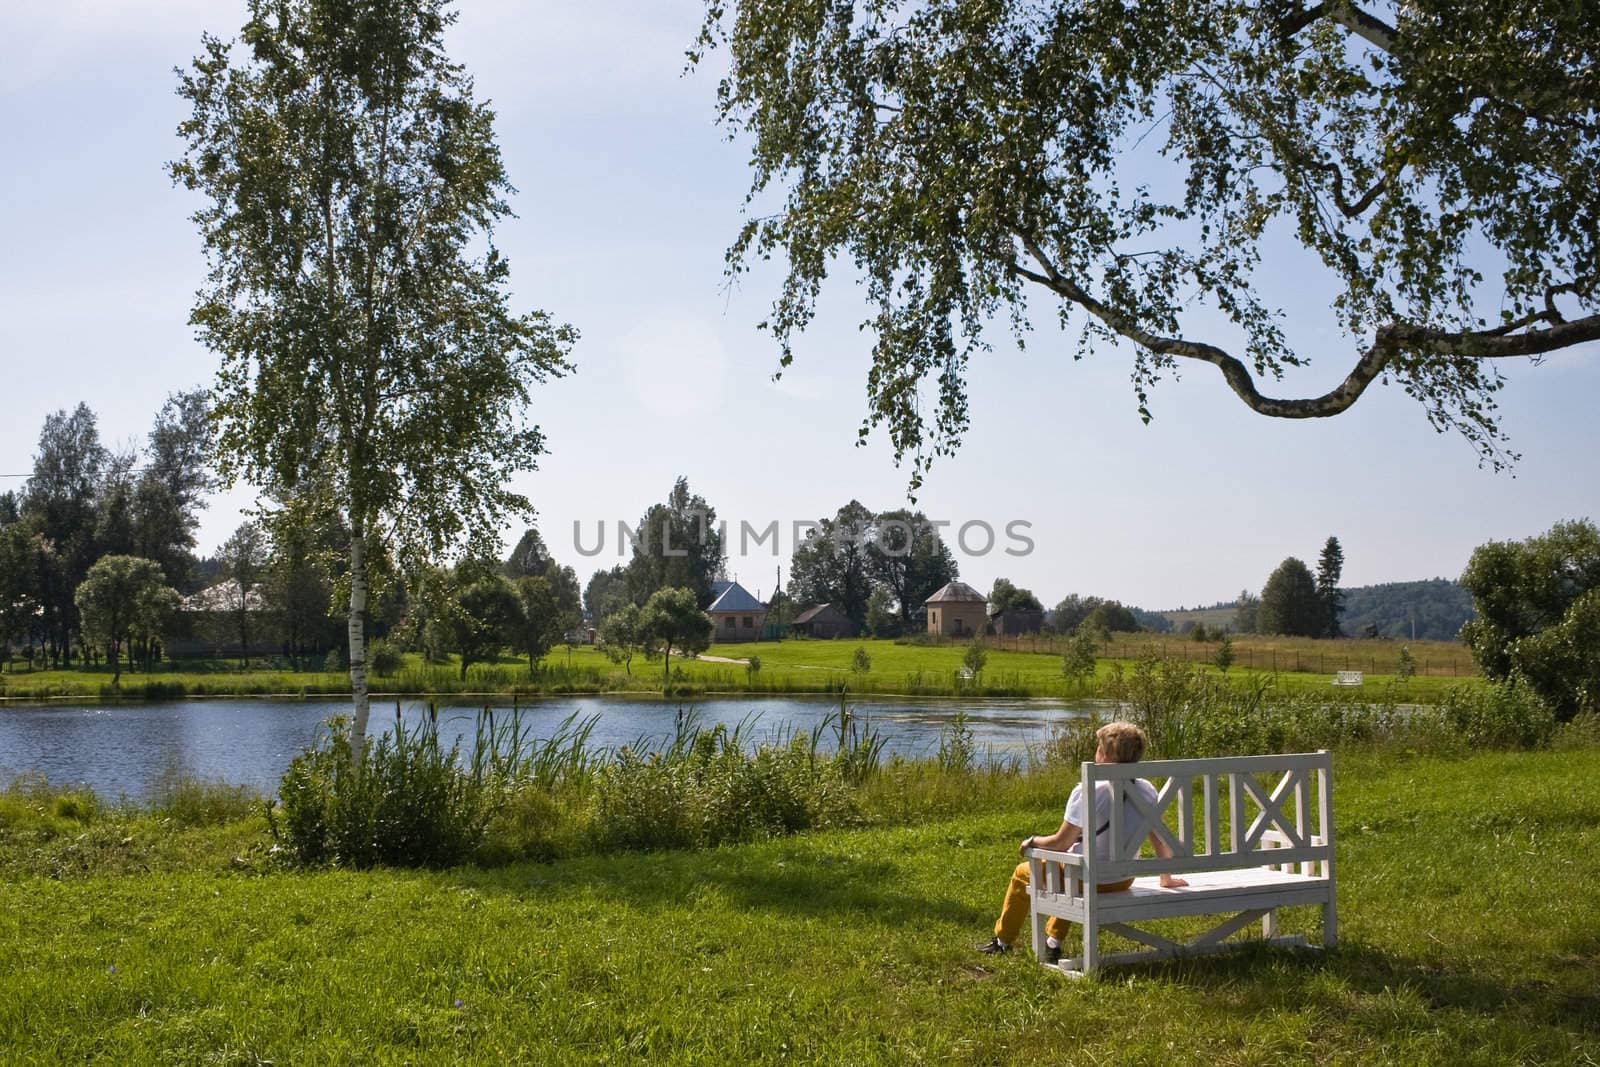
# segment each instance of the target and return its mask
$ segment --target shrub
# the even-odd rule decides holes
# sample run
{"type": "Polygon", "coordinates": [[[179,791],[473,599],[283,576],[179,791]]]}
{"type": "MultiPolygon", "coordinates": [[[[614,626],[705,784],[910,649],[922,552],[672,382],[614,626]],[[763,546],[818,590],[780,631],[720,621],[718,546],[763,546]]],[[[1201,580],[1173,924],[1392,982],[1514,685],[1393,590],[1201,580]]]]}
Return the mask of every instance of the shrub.
{"type": "Polygon", "coordinates": [[[980,641],[975,639],[967,646],[963,659],[963,667],[975,681],[981,675],[987,663],[988,653],[980,641]]]}
{"type": "Polygon", "coordinates": [[[398,649],[384,639],[375,639],[368,645],[368,662],[374,674],[382,678],[389,678],[398,672],[403,664],[403,658],[398,649]]]}
{"type": "Polygon", "coordinates": [[[1557,723],[1554,711],[1528,686],[1514,675],[1509,680],[1487,687],[1452,686],[1446,693],[1437,712],[1459,740],[1471,748],[1531,749],[1548,744],[1555,732],[1557,723]]]}
{"type": "Polygon", "coordinates": [[[1402,680],[1410,680],[1416,673],[1416,661],[1408,646],[1402,645],[1399,652],[1396,670],[1396,677],[1402,680]]]}
{"type": "Polygon", "coordinates": [[[871,667],[870,657],[864,646],[858,646],[855,650],[852,660],[852,671],[859,674],[864,674],[870,671],[871,667]]]}
{"type": "Polygon", "coordinates": [[[342,718],[328,720],[322,739],[293,760],[279,788],[288,840],[303,864],[331,862],[358,867],[377,865],[440,867],[458,864],[469,858],[483,838],[490,811],[487,780],[477,760],[472,768],[462,768],[458,742],[446,751],[439,743],[436,707],[414,728],[406,728],[398,708],[393,733],[385,732],[362,753],[359,774],[342,718]]]}
{"type": "Polygon", "coordinates": [[[1219,645],[1214,657],[1214,663],[1222,673],[1226,674],[1235,661],[1235,654],[1230,633],[1224,631],[1221,636],[1219,645]]]}

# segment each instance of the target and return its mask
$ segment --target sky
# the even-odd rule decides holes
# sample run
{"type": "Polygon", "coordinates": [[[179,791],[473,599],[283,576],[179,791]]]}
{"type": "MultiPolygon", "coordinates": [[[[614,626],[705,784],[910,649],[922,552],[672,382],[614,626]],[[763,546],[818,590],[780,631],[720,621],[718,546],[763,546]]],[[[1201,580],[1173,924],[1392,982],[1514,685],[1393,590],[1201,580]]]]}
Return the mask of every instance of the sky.
{"type": "MultiPolygon", "coordinates": [[[[546,433],[551,453],[518,480],[555,555],[581,574],[621,561],[616,533],[685,476],[730,525],[730,573],[763,598],[787,569],[795,523],[830,515],[852,498],[876,510],[905,506],[909,478],[880,434],[857,448],[871,338],[857,328],[866,308],[847,271],[836,272],[781,381],[774,342],[759,329],[779,277],[759,271],[729,287],[722,255],[740,225],[749,147],[713,125],[716,67],[683,73],[701,9],[695,1],[526,3],[472,0],[447,41],[498,113],[497,133],[517,195],[496,240],[511,261],[514,307],[543,309],[580,330],[573,375],[538,389],[529,415],[546,433]],[[781,538],[749,543],[741,555],[741,525],[760,531],[777,522],[781,538]]],[[[1285,556],[1314,561],[1328,535],[1341,539],[1346,586],[1458,575],[1476,544],[1535,535],[1563,518],[1593,517],[1600,472],[1592,398],[1600,393],[1600,352],[1595,345],[1504,369],[1502,423],[1522,458],[1511,474],[1482,470],[1469,443],[1430,428],[1419,405],[1395,388],[1374,388],[1348,413],[1330,420],[1274,421],[1249,413],[1206,365],[1159,385],[1149,426],[1137,417],[1126,347],[1075,361],[1076,336],[1054,328],[1054,307],[1041,297],[1025,352],[1000,329],[970,368],[971,426],[959,455],[936,463],[915,505],[943,522],[963,579],[985,591],[1002,575],[1053,604],[1068,593],[1102,595],[1152,609],[1210,604],[1259,587],[1285,556]]],[[[204,267],[191,194],[172,187],[164,165],[181,154],[175,69],[197,53],[202,31],[230,37],[244,18],[239,3],[62,1],[0,6],[0,476],[0,490],[22,488],[45,416],[86,401],[107,444],[138,444],[168,393],[209,384],[217,365],[186,322],[204,267]]],[[[1324,278],[1289,254],[1267,281],[1310,368],[1275,388],[1280,395],[1322,393],[1341,377],[1358,345],[1329,326],[1324,278]]],[[[213,498],[198,533],[202,553],[216,549],[257,499],[246,485],[213,498]]]]}

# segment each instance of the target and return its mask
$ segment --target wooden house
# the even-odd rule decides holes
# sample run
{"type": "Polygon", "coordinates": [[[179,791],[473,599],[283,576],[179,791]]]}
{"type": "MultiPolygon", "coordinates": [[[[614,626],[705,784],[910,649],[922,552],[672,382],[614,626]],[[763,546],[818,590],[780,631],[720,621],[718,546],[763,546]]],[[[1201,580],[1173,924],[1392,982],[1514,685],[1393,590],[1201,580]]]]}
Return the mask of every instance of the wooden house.
{"type": "Polygon", "coordinates": [[[825,603],[810,608],[796,617],[792,625],[792,631],[820,639],[829,639],[837,637],[856,637],[860,629],[837,605],[825,603]]]}

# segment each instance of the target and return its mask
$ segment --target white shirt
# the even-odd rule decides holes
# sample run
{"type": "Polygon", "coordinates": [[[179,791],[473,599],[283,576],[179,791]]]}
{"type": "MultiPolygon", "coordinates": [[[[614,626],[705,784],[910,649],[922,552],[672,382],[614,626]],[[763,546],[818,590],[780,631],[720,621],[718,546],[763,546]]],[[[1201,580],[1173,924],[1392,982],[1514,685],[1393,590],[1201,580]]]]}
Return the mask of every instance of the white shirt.
{"type": "MultiPolygon", "coordinates": [[[[1064,815],[1064,820],[1082,829],[1082,838],[1069,851],[1079,854],[1083,853],[1082,839],[1094,837],[1097,859],[1111,859],[1109,822],[1111,817],[1112,789],[1110,783],[1102,782],[1096,785],[1095,808],[1092,820],[1086,816],[1084,792],[1082,782],[1075,786],[1069,798],[1064,815]]],[[[1136,855],[1141,842],[1134,836],[1141,824],[1140,813],[1125,796],[1121,816],[1122,831],[1124,835],[1123,847],[1120,851],[1125,855],[1136,855]]],[[[1158,794],[1154,787],[1147,779],[1139,778],[1128,781],[1127,788],[1138,791],[1143,799],[1153,808],[1158,794]]]]}

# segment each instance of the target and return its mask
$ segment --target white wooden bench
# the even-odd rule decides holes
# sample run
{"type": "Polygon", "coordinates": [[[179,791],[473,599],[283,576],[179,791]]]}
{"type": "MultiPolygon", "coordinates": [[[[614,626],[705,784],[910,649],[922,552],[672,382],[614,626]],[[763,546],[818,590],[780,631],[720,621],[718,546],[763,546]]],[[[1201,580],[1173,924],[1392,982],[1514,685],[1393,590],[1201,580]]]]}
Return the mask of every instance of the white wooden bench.
{"type": "Polygon", "coordinates": [[[1082,765],[1082,779],[1087,797],[1103,782],[1112,790],[1108,859],[1086,845],[1085,855],[1035,848],[1024,852],[1030,867],[1033,948],[1037,959],[1044,959],[1046,918],[1054,915],[1082,925],[1082,955],[1062,958],[1058,967],[1069,976],[1091,975],[1102,965],[1230,950],[1248,942],[1224,940],[1260,919],[1265,942],[1306,946],[1306,938],[1277,935],[1277,908],[1311,904],[1322,908],[1322,946],[1331,948],[1337,937],[1334,868],[1331,754],[1311,753],[1082,765]],[[1189,942],[1177,942],[1134,925],[1139,922],[1185,916],[1226,914],[1230,916],[1189,942]],[[1112,932],[1149,947],[1142,950],[1101,955],[1097,944],[1102,931],[1112,932]],[[1171,859],[1139,856],[1139,849],[1154,831],[1173,851],[1171,859]],[[1159,785],[1153,806],[1127,784],[1141,776],[1159,785]],[[1184,877],[1189,886],[1167,889],[1158,883],[1162,873],[1184,877]],[[1131,878],[1136,880],[1129,890],[1102,893],[1097,887],[1131,878]],[[1195,795],[1201,798],[1202,837],[1196,838],[1195,795]],[[1176,807],[1177,833],[1167,827],[1164,815],[1176,807]],[[1281,776],[1270,786],[1262,776],[1281,776]]]}
{"type": "Polygon", "coordinates": [[[1363,685],[1363,673],[1358,670],[1338,670],[1332,682],[1333,686],[1349,686],[1358,687],[1363,685]]]}

